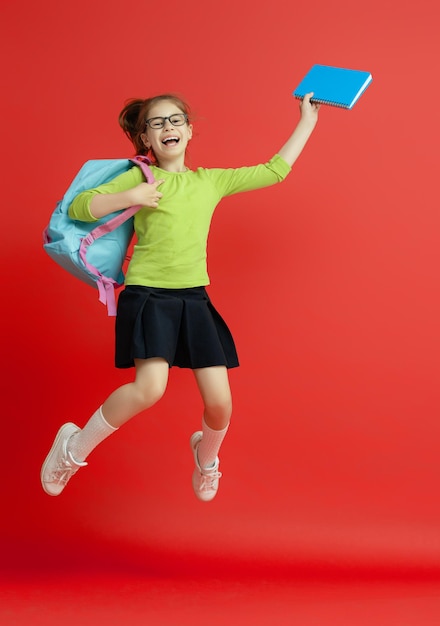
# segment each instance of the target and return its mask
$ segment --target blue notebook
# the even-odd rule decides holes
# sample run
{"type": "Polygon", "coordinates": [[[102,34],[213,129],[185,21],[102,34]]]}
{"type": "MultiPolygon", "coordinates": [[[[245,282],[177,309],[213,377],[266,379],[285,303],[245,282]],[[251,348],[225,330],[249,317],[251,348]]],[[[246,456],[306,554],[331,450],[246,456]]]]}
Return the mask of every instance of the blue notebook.
{"type": "Polygon", "coordinates": [[[313,92],[312,101],[320,103],[347,109],[351,109],[362,94],[372,81],[372,76],[369,72],[323,65],[314,65],[309,71],[299,84],[293,93],[294,97],[301,99],[308,93],[313,92]]]}

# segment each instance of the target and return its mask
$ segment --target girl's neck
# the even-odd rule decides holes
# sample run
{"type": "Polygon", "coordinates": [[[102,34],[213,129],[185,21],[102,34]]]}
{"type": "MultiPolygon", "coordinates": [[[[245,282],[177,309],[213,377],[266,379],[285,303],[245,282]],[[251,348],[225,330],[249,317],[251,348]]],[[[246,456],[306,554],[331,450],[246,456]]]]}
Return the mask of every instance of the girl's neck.
{"type": "Polygon", "coordinates": [[[183,159],[179,159],[175,160],[170,159],[169,161],[161,159],[158,163],[159,168],[169,172],[176,173],[185,172],[188,168],[186,167],[183,159]]]}

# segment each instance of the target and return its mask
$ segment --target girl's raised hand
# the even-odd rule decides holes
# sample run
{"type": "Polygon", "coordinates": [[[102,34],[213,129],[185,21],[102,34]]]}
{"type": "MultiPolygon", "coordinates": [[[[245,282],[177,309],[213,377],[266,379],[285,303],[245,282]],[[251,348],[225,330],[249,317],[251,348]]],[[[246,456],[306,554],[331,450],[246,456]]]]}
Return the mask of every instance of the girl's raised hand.
{"type": "Polygon", "coordinates": [[[320,103],[311,102],[311,98],[313,97],[313,92],[309,92],[311,93],[306,94],[302,100],[300,104],[301,119],[309,120],[312,122],[316,123],[318,116],[318,112],[320,108],[320,103]]]}

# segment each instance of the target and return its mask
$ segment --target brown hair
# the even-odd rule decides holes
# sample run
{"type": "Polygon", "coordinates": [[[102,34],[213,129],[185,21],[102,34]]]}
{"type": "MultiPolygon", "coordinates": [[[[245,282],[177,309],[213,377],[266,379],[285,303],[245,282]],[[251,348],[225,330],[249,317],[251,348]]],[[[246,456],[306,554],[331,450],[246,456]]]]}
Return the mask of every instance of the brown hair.
{"type": "Polygon", "coordinates": [[[180,97],[174,94],[164,94],[145,99],[132,99],[128,100],[119,115],[119,124],[127,136],[133,144],[136,154],[147,155],[153,156],[153,161],[156,161],[154,154],[151,150],[146,148],[140,136],[145,132],[146,126],[145,122],[148,116],[151,107],[159,102],[168,100],[172,102],[185,114],[190,118],[190,108],[180,97]]]}

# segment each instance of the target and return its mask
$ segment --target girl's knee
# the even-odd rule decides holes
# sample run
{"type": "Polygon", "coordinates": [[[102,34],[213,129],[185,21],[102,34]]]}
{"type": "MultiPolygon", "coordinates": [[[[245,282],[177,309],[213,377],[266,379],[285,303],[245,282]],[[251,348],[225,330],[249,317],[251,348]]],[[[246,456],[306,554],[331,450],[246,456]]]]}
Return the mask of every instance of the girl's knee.
{"type": "Polygon", "coordinates": [[[163,396],[166,389],[166,385],[158,381],[149,384],[146,388],[136,385],[135,386],[135,395],[137,403],[142,407],[142,410],[148,409],[159,401],[163,396]]]}
{"type": "Polygon", "coordinates": [[[153,404],[154,404],[158,402],[162,398],[164,394],[166,389],[166,385],[156,384],[158,385],[153,385],[152,387],[146,395],[146,399],[147,403],[150,399],[153,404]]]}
{"type": "Polygon", "coordinates": [[[219,420],[223,422],[230,420],[232,413],[232,399],[230,396],[227,398],[219,399],[218,401],[210,402],[205,402],[205,414],[208,414],[211,418],[219,420]]]}

